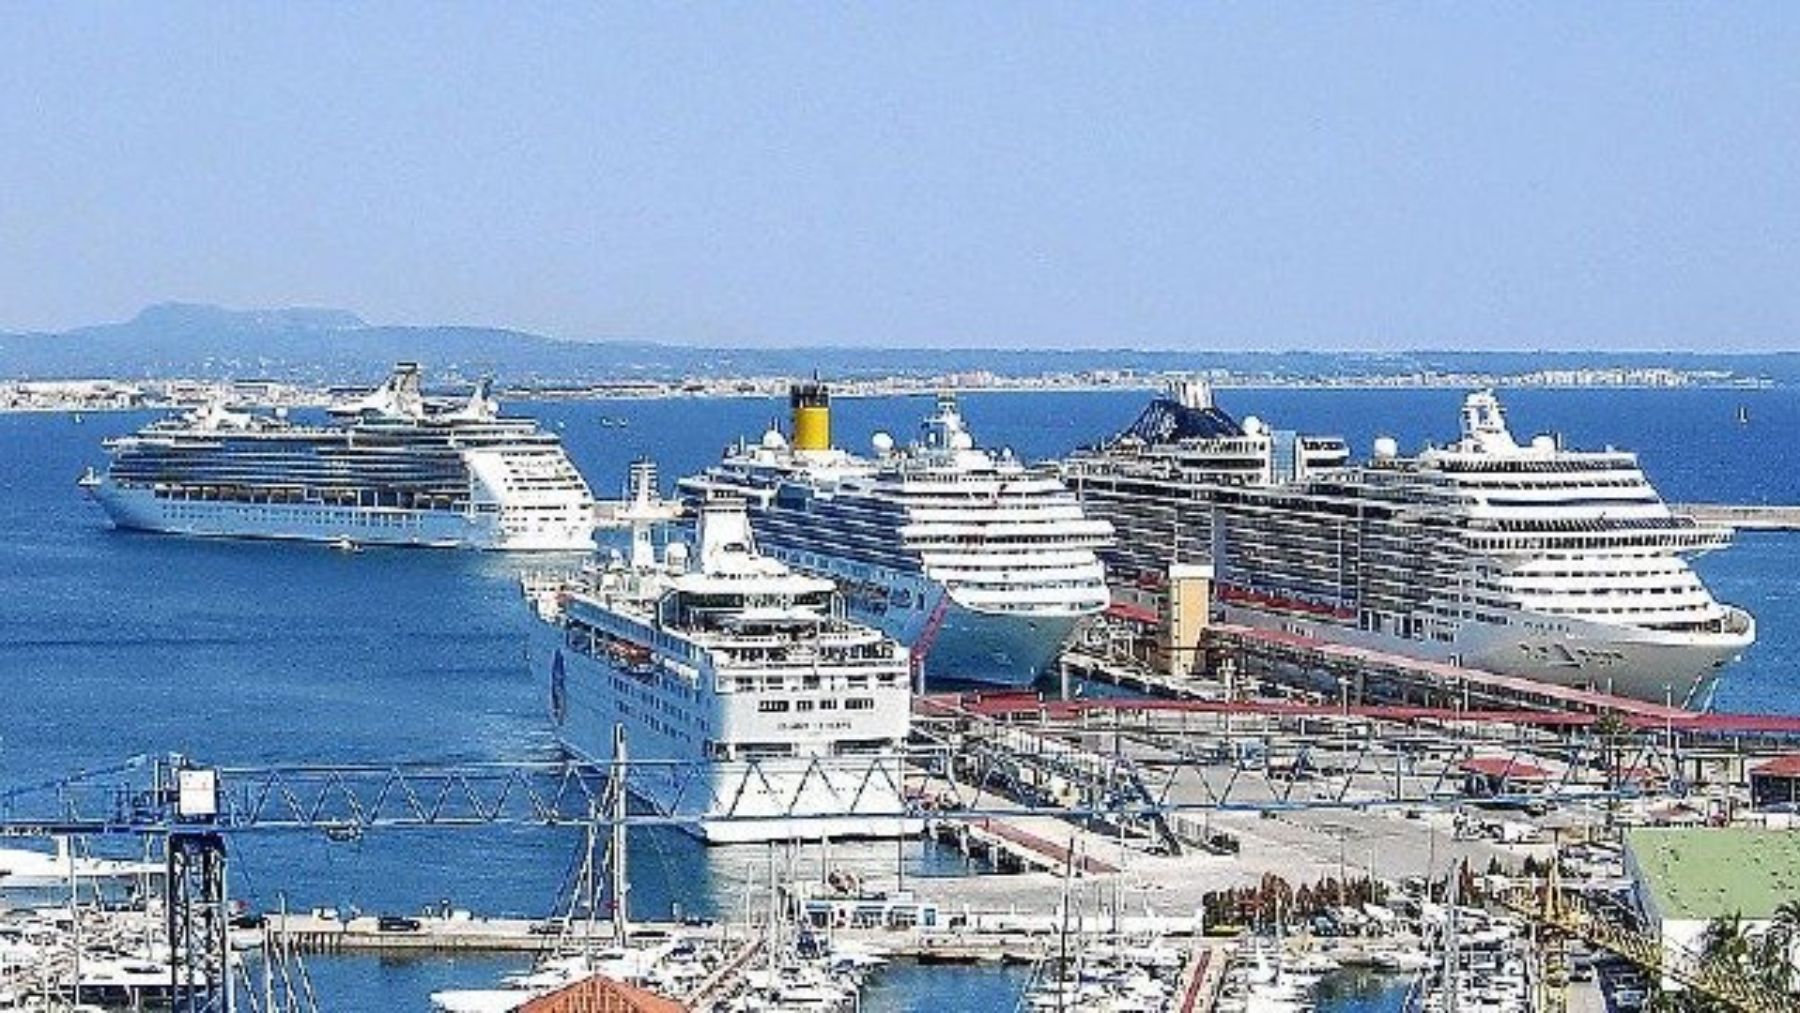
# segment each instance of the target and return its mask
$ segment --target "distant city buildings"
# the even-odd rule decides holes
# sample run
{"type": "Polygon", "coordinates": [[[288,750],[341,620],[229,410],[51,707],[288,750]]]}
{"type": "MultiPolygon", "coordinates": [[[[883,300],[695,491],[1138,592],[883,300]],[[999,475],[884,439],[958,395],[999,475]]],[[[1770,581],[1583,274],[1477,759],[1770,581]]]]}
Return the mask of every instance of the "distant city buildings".
{"type": "Polygon", "coordinates": [[[270,381],[211,381],[176,379],[129,382],[107,379],[45,381],[0,381],[0,412],[59,411],[103,411],[183,407],[212,403],[276,406],[320,405],[329,401],[324,391],[293,384],[270,381]]]}
{"type": "MultiPolygon", "coordinates": [[[[1688,370],[1663,367],[1607,367],[1507,373],[1412,371],[1399,373],[1353,372],[1311,374],[1217,370],[1176,372],[1121,369],[1006,375],[987,370],[963,370],[940,374],[836,379],[833,388],[838,397],[892,396],[950,390],[1036,391],[1043,390],[1159,389],[1175,376],[1201,376],[1217,387],[1341,389],[1474,388],[1675,388],[1714,387],[1753,388],[1772,386],[1771,380],[1718,369],[1688,370]]],[[[272,380],[227,381],[173,378],[129,382],[111,379],[40,381],[0,381],[0,411],[96,411],[190,406],[208,403],[293,407],[328,404],[342,391],[332,386],[272,380]]],[[[658,379],[626,378],[594,383],[535,384],[501,388],[502,396],[516,400],[578,400],[608,398],[730,397],[768,398],[785,396],[792,375],[760,375],[658,379]]]]}

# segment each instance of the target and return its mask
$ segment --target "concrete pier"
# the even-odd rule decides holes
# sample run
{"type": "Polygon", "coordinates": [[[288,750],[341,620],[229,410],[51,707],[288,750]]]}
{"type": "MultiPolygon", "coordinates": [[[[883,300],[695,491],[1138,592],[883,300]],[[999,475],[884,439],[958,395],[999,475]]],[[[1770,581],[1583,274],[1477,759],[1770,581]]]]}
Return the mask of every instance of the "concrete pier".
{"type": "MultiPolygon", "coordinates": [[[[311,914],[270,915],[265,929],[271,937],[285,935],[289,946],[305,953],[341,953],[418,954],[450,952],[538,955],[575,942],[544,929],[553,922],[532,919],[473,917],[461,919],[420,918],[418,930],[381,931],[374,916],[343,921],[311,914]]],[[[956,928],[882,929],[836,928],[829,930],[832,937],[873,945],[893,958],[928,964],[1032,963],[1048,957],[1056,943],[1056,919],[1045,914],[1032,929],[988,927],[983,919],[956,928]]],[[[748,932],[743,925],[632,922],[634,938],[680,935],[704,941],[743,940],[731,964],[739,967],[760,947],[760,929],[748,932]]],[[[1105,930],[1090,914],[1086,920],[1072,919],[1070,931],[1079,940],[1105,930]]]]}
{"type": "Polygon", "coordinates": [[[964,854],[981,857],[1003,872],[1037,871],[1057,874],[1066,870],[1077,875],[1111,874],[1119,871],[1117,866],[1001,821],[984,819],[976,821],[938,821],[931,826],[932,836],[958,847],[964,854]]]}
{"type": "Polygon", "coordinates": [[[558,941],[554,923],[543,920],[497,917],[463,918],[419,917],[417,930],[381,930],[377,916],[363,916],[347,919],[310,914],[269,915],[265,931],[272,937],[285,936],[291,945],[302,952],[323,953],[354,952],[435,952],[458,951],[496,953],[541,953],[552,949],[558,941]]]}

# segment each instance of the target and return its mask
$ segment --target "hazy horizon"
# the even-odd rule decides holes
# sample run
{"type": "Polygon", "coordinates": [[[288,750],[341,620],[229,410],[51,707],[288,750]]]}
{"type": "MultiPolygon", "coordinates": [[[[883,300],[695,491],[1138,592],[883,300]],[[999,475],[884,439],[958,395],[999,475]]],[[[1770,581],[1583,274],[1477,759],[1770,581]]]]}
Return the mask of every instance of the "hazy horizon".
{"type": "Polygon", "coordinates": [[[1800,181],[1800,12],[1775,3],[1720,7],[1234,7],[1074,5],[650,7],[211,5],[21,7],[0,36],[0,120],[14,149],[0,167],[0,331],[56,331],[129,318],[146,305],[175,301],[253,308],[345,308],[376,324],[500,326],[570,340],[635,340],[682,346],[1415,351],[1455,350],[1770,351],[1800,348],[1795,184],[1800,181]]]}
{"type": "MultiPolygon", "coordinates": [[[[1028,346],[966,345],[954,349],[939,345],[865,345],[818,343],[769,344],[744,347],[748,350],[772,352],[821,349],[905,352],[924,351],[989,351],[1006,353],[1038,351],[1054,354],[1094,353],[1101,354],[1162,354],[1167,353],[1301,355],[1312,354],[1383,357],[1454,354],[1520,354],[1593,355],[1601,357],[1687,355],[1710,356],[1800,355],[1800,348],[1735,349],[1665,348],[1506,347],[1466,349],[1426,345],[1390,348],[1347,347],[1318,349],[1265,347],[1251,348],[1221,348],[1202,346],[1151,348],[1126,345],[1071,345],[1037,349],[1028,346]]],[[[408,328],[428,331],[460,329],[511,331],[526,337],[578,344],[649,344],[681,349],[705,350],[726,347],[705,342],[617,336],[587,338],[569,337],[500,324],[476,324],[447,320],[431,322],[404,322],[373,319],[351,307],[315,305],[264,306],[230,306],[186,300],[165,300],[141,306],[138,312],[112,320],[99,320],[51,331],[13,332],[0,330],[0,334],[55,337],[97,328],[110,328],[134,323],[142,313],[168,307],[216,310],[237,316],[264,313],[348,313],[367,329],[408,328]]]]}

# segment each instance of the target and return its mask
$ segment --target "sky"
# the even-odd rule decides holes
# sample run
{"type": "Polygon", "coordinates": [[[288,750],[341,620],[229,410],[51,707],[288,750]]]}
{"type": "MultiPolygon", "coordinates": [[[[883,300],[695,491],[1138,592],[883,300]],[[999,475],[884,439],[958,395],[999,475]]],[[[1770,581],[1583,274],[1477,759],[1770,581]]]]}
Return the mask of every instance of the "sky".
{"type": "Polygon", "coordinates": [[[371,4],[68,3],[7,6],[0,29],[0,330],[57,329],[127,317],[153,301],[347,307],[376,322],[499,324],[575,339],[639,339],[707,345],[1118,347],[1191,349],[1402,348],[1797,349],[1800,335],[1800,5],[1661,4],[745,3],[390,3],[371,4]]]}

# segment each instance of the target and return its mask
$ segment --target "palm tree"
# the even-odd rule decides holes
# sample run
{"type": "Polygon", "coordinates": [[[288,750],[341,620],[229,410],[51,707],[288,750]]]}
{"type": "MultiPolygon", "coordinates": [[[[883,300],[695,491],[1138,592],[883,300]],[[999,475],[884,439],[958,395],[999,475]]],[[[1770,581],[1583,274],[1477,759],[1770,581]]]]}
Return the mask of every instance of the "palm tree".
{"type": "Polygon", "coordinates": [[[1789,975],[1788,968],[1787,948],[1779,933],[1770,928],[1754,936],[1749,942],[1749,964],[1744,973],[1761,986],[1770,990],[1785,993],[1789,975]]]}
{"type": "Polygon", "coordinates": [[[1709,922],[1701,938],[1701,957],[1703,962],[1733,971],[1741,971],[1750,952],[1750,941],[1745,931],[1741,914],[1735,913],[1731,915],[1716,917],[1709,922]]]}
{"type": "Polygon", "coordinates": [[[1794,960],[1793,955],[1796,944],[1800,942],[1800,899],[1790,899],[1779,904],[1773,913],[1770,926],[1765,935],[1770,951],[1767,955],[1767,963],[1772,977],[1771,984],[1782,992],[1792,992],[1794,982],[1794,960]]]}
{"type": "Polygon", "coordinates": [[[1784,948],[1790,948],[1795,943],[1800,941],[1800,899],[1790,899],[1777,906],[1773,913],[1769,931],[1784,943],[1784,948]]]}

